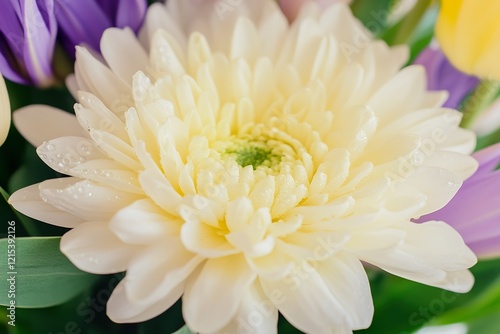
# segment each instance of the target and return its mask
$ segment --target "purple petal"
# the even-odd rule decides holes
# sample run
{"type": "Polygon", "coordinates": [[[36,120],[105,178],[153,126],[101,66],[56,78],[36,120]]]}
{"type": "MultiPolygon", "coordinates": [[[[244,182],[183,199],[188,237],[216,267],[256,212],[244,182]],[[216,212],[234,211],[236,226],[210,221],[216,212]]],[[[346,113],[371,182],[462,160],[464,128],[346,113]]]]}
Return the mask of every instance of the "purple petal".
{"type": "Polygon", "coordinates": [[[477,176],[482,176],[496,169],[496,168],[500,163],[500,144],[496,144],[488,147],[480,151],[476,152],[473,156],[479,162],[479,167],[475,174],[469,179],[473,180],[477,180],[477,176]]]}
{"type": "Polygon", "coordinates": [[[137,33],[144,19],[147,7],[147,3],[146,0],[132,0],[128,1],[118,1],[118,5],[115,18],[115,26],[120,28],[129,27],[137,33]]]}
{"type": "Polygon", "coordinates": [[[467,245],[475,252],[478,257],[490,256],[494,254],[500,255],[500,170],[495,170],[500,162],[500,144],[496,144],[478,152],[473,155],[480,165],[475,174],[466,181],[453,199],[443,208],[431,214],[422,217],[417,220],[419,223],[431,220],[438,220],[445,221],[456,229],[462,236],[467,245]]]}
{"type": "Polygon", "coordinates": [[[9,5],[4,5],[0,15],[0,32],[2,36],[2,41],[0,45],[2,55],[6,58],[15,57],[15,59],[21,58],[23,53],[23,48],[24,30],[22,24],[19,19],[20,15],[20,9],[18,1],[11,0],[9,5]],[[10,52],[10,56],[6,54],[10,52]]]}
{"type": "Polygon", "coordinates": [[[56,0],[55,5],[55,13],[61,32],[61,36],[64,41],[64,45],[68,48],[67,51],[74,56],[75,54],[75,46],[81,44],[85,44],[99,52],[99,47],[100,39],[104,30],[112,25],[111,19],[106,15],[98,4],[93,0],[56,0]]]}
{"type": "Polygon", "coordinates": [[[449,98],[443,106],[457,109],[466,96],[476,87],[479,81],[476,77],[470,76],[461,72],[454,67],[440,50],[429,47],[423,51],[415,61],[414,63],[423,65],[426,69],[428,80],[428,90],[445,90],[449,92],[449,98]]]}
{"type": "Polygon", "coordinates": [[[52,68],[52,58],[55,45],[55,41],[57,28],[54,14],[53,13],[53,0],[26,0],[21,3],[22,17],[25,33],[23,47],[23,57],[27,72],[35,84],[43,86],[51,82],[53,77],[52,68]],[[46,12],[43,16],[41,11],[46,12]],[[47,20],[43,19],[45,14],[47,20]]]}
{"type": "MultiPolygon", "coordinates": [[[[28,84],[31,82],[25,76],[21,75],[22,71],[18,60],[12,50],[9,43],[1,31],[0,34],[0,73],[5,77],[12,81],[23,84],[28,84]]],[[[20,38],[20,44],[22,41],[20,38]]]]}
{"type": "Polygon", "coordinates": [[[42,86],[46,85],[52,81],[53,77],[51,62],[55,42],[57,27],[53,11],[53,0],[10,0],[2,8],[0,16],[0,72],[11,80],[22,84],[33,83],[42,86]]]}

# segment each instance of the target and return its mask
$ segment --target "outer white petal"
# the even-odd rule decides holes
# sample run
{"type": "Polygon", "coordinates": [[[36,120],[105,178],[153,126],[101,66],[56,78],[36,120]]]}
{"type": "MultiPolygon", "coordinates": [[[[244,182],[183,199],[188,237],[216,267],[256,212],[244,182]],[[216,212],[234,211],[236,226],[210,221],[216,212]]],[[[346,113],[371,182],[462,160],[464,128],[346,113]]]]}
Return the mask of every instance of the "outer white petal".
{"type": "Polygon", "coordinates": [[[190,329],[196,332],[217,332],[223,327],[233,318],[242,302],[241,291],[245,291],[254,281],[256,276],[248,266],[243,256],[236,255],[207,260],[199,274],[191,278],[188,283],[183,298],[183,313],[186,323],[190,329]]]}
{"type": "Polygon", "coordinates": [[[397,226],[406,232],[406,238],[401,242],[393,246],[378,250],[356,251],[356,253],[362,260],[379,267],[391,273],[411,280],[457,292],[466,292],[470,290],[474,281],[472,274],[467,270],[477,262],[476,256],[465,244],[459,233],[446,223],[432,221],[422,224],[410,223],[402,223],[397,226]]]}
{"type": "Polygon", "coordinates": [[[13,116],[13,120],[16,127],[26,140],[36,147],[40,146],[44,142],[55,138],[67,136],[79,136],[85,133],[79,124],[75,116],[61,110],[49,106],[41,105],[30,105],[14,112],[13,116]]]}
{"type": "Polygon", "coordinates": [[[79,89],[75,74],[71,74],[69,75],[68,75],[65,81],[66,86],[70,93],[76,101],[78,98],[78,93],[79,89]]]}
{"type": "Polygon", "coordinates": [[[168,215],[149,199],[144,199],[137,201],[117,212],[110,221],[110,227],[120,239],[127,243],[148,245],[160,241],[168,236],[178,235],[183,221],[178,218],[168,215]]]}
{"type": "Polygon", "coordinates": [[[242,291],[242,302],[237,312],[231,321],[223,328],[216,333],[242,333],[265,334],[270,334],[277,333],[278,310],[272,301],[266,296],[261,287],[259,282],[255,281],[246,291],[242,291]]]}
{"type": "Polygon", "coordinates": [[[130,301],[126,294],[124,281],[122,280],[114,290],[110,298],[107,303],[107,315],[114,323],[135,323],[145,321],[155,317],[165,311],[180,298],[183,292],[183,285],[181,284],[174,288],[168,296],[153,303],[143,303],[130,301]]]}
{"type": "MultiPolygon", "coordinates": [[[[452,172],[448,170],[435,167],[423,167],[415,170],[401,185],[403,187],[407,187],[406,194],[415,193],[419,191],[427,197],[424,207],[414,215],[418,216],[430,213],[439,210],[449,202],[455,195],[462,185],[462,180],[452,172]],[[412,186],[416,191],[411,191],[412,186]]],[[[472,158],[471,160],[474,167],[476,164],[472,158]]],[[[404,192],[398,189],[403,194],[406,192],[404,192]]]]}
{"type": "Polygon", "coordinates": [[[77,216],[87,220],[99,221],[109,219],[120,209],[127,206],[136,200],[141,199],[138,195],[116,190],[112,188],[99,185],[90,181],[76,178],[59,178],[45,181],[39,184],[40,194],[43,200],[59,209],[69,212],[77,216]]]}
{"type": "Polygon", "coordinates": [[[152,303],[160,299],[167,298],[170,293],[175,290],[177,286],[183,283],[186,279],[204,259],[186,251],[179,239],[175,237],[166,237],[163,241],[152,246],[136,255],[129,264],[125,280],[127,296],[132,301],[143,303],[152,303]]]}
{"type": "Polygon", "coordinates": [[[148,9],[144,23],[139,33],[139,38],[142,44],[148,49],[154,33],[160,29],[164,30],[174,37],[176,41],[182,45],[184,50],[187,43],[187,35],[177,23],[172,18],[170,13],[166,9],[164,5],[159,3],[153,3],[148,9]]]}
{"type": "Polygon", "coordinates": [[[60,246],[61,250],[79,269],[96,274],[104,274],[115,273],[123,271],[128,267],[129,262],[132,257],[139,249],[138,247],[125,244],[114,235],[105,222],[89,222],[80,225],[63,235],[60,246]]]}
{"type": "Polygon", "coordinates": [[[132,30],[128,27],[124,29],[110,28],[105,30],[102,36],[100,45],[102,54],[107,63],[112,71],[121,77],[125,82],[130,82],[134,74],[140,70],[145,71],[148,67],[149,63],[147,54],[135,36],[132,30]]]}
{"type": "Polygon", "coordinates": [[[107,158],[97,147],[92,140],[82,137],[59,137],[45,142],[37,148],[37,153],[43,162],[56,171],[60,173],[69,175],[71,169],[76,167],[88,160],[101,159],[107,158]]]}
{"type": "Polygon", "coordinates": [[[9,203],[18,211],[27,216],[47,223],[63,227],[73,228],[85,221],[81,218],[70,213],[59,209],[43,201],[41,197],[40,198],[39,184],[35,184],[19,190],[12,194],[9,199],[9,203]]]}
{"type": "Polygon", "coordinates": [[[76,46],[75,74],[76,80],[79,88],[92,93],[101,99],[105,103],[108,108],[118,114],[124,113],[128,108],[130,102],[130,85],[114,73],[107,67],[98,60],[85,48],[76,46]]]}
{"type": "Polygon", "coordinates": [[[10,103],[8,94],[3,77],[0,74],[0,146],[2,145],[7,137],[9,130],[11,122],[11,114],[10,103]]]}
{"type": "Polygon", "coordinates": [[[345,253],[340,253],[319,265],[317,270],[331,292],[344,308],[349,320],[350,326],[354,329],[363,329],[368,327],[371,323],[374,311],[369,282],[364,269],[361,263],[355,256],[345,253]]]}
{"type": "MultiPolygon", "coordinates": [[[[323,278],[308,262],[304,261],[282,280],[269,280],[261,279],[262,286],[266,294],[270,299],[274,295],[281,294],[283,301],[277,306],[281,314],[294,326],[304,332],[309,333],[330,333],[334,329],[352,330],[351,320],[351,316],[340,300],[336,298],[323,278]]],[[[355,282],[360,281],[357,277],[355,282]]]]}

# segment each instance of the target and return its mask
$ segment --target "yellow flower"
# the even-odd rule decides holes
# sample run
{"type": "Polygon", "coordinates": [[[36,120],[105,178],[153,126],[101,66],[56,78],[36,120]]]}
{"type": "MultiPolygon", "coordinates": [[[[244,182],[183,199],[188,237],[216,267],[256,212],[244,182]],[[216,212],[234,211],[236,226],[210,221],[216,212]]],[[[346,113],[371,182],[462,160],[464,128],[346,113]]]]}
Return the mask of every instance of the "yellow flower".
{"type": "Polygon", "coordinates": [[[141,322],[161,314],[182,297],[183,316],[189,328],[198,333],[276,333],[279,312],[303,333],[346,333],[369,326],[374,311],[364,262],[409,279],[459,292],[469,291],[474,279],[468,270],[477,260],[456,231],[443,222],[412,223],[413,218],[438,210],[452,198],[464,180],[475,171],[477,163],[469,155],[476,145],[473,132],[459,128],[460,112],[441,107],[447,94],[427,92],[424,68],[415,65],[399,70],[408,59],[407,48],[390,48],[381,41],[372,41],[344,3],[322,9],[314,2],[306,6],[291,26],[274,0],[243,1],[222,12],[213,2],[201,1],[194,7],[186,0],[170,0],[150,7],[139,41],[130,30],[110,29],[103,34],[101,48],[105,64],[83,48],[78,49],[72,90],[79,91],[75,116],[39,105],[15,112],[16,126],[37,147],[40,158],[53,169],[70,177],[46,181],[15,192],[9,200],[16,209],[43,222],[73,228],[62,237],[61,250],[79,268],[99,275],[127,271],[107,303],[107,315],[116,322],[141,322]],[[38,132],[42,121],[33,115],[51,120],[38,132]]]}
{"type": "Polygon", "coordinates": [[[436,35],[444,52],[450,60],[457,68],[466,73],[493,80],[500,80],[500,27],[499,23],[500,11],[500,1],[496,0],[441,0],[441,8],[436,27],[436,35]]]}
{"type": "Polygon", "coordinates": [[[9,131],[11,120],[11,114],[9,98],[8,94],[3,77],[0,74],[0,145],[2,145],[7,137],[9,131]]]}

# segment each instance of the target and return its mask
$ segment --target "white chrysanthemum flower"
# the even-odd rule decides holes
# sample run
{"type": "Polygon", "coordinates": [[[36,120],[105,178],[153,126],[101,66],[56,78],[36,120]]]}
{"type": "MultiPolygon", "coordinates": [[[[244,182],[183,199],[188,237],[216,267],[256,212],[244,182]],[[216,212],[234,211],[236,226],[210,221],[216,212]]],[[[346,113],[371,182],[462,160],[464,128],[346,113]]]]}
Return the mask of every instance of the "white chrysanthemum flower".
{"type": "Polygon", "coordinates": [[[139,43],[130,30],[108,29],[101,42],[104,64],[85,49],[78,49],[74,90],[79,89],[75,117],[47,107],[32,107],[18,111],[14,117],[19,129],[33,144],[40,144],[38,155],[53,169],[70,177],[46,181],[14,193],[9,202],[26,215],[52,224],[74,228],[62,237],[61,249],[81,270],[101,274],[126,271],[126,277],[113,292],[106,311],[115,322],[139,322],[157,316],[182,297],[184,320],[192,330],[202,333],[275,333],[278,311],[297,328],[308,333],[344,333],[369,326],[373,312],[369,285],[362,261],[408,279],[460,292],[469,291],[474,279],[467,269],[477,261],[457,232],[443,222],[412,223],[412,218],[435,211],[446,204],[477,165],[469,155],[475,145],[474,133],[458,128],[460,113],[441,107],[446,94],[427,92],[424,70],[416,65],[399,70],[408,58],[406,48],[390,48],[380,41],[372,41],[344,4],[336,4],[321,12],[313,3],[303,8],[299,17],[290,27],[273,0],[245,1],[224,12],[210,2],[202,2],[194,9],[187,0],[169,0],[166,6],[157,3],[150,8],[139,43]]]}
{"type": "Polygon", "coordinates": [[[11,114],[10,103],[8,94],[3,76],[0,73],[0,146],[3,144],[7,137],[11,123],[11,114]]]}

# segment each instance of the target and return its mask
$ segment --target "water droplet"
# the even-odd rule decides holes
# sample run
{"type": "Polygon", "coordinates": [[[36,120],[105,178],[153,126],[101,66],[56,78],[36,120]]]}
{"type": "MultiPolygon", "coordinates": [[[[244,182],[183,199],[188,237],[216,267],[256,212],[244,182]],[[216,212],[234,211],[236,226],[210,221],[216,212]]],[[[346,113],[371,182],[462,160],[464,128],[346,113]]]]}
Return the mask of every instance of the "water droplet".
{"type": "Polygon", "coordinates": [[[367,135],[365,131],[361,130],[356,136],[356,139],[359,141],[365,141],[367,139],[367,135]]]}
{"type": "Polygon", "coordinates": [[[423,155],[419,152],[415,152],[412,158],[412,164],[415,166],[421,166],[424,160],[424,159],[423,155]]]}

